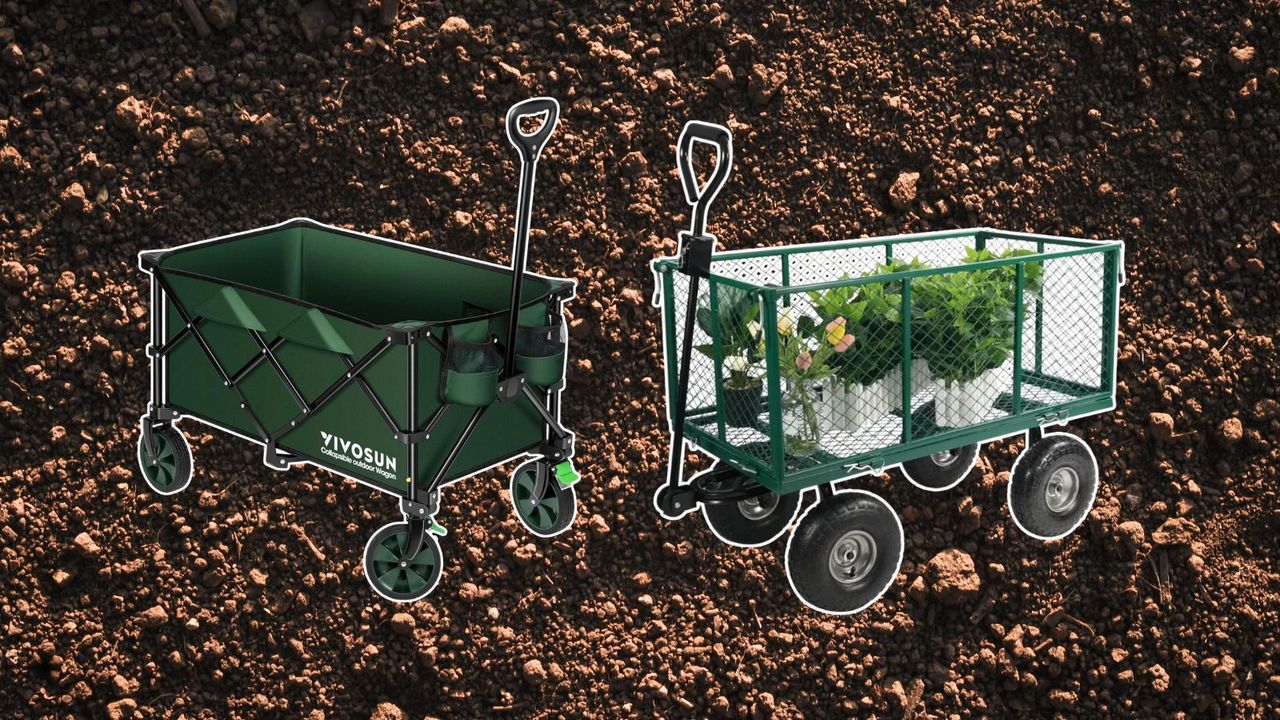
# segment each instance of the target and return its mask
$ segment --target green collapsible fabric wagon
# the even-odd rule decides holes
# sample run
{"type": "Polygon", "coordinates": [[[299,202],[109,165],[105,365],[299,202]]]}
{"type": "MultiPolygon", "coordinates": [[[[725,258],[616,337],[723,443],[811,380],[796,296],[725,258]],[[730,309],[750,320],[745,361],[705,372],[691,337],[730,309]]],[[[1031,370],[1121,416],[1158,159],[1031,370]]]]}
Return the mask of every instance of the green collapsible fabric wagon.
{"type": "Polygon", "coordinates": [[[176,421],[186,417],[263,445],[265,465],[280,471],[300,462],[319,466],[399,498],[404,520],[380,528],[366,546],[364,566],[371,587],[388,599],[409,602],[432,592],[442,571],[436,516],[443,486],[519,457],[533,457],[512,474],[510,492],[518,518],[535,534],[548,537],[568,528],[575,514],[573,435],[559,421],[567,340],[561,308],[574,294],[574,281],[525,272],[536,160],[558,120],[558,105],[548,97],[516,104],[507,115],[508,137],[521,153],[522,167],[512,267],[505,267],[298,219],[265,228],[139,255],[141,268],[151,276],[151,404],[142,420],[138,457],[143,479],[158,494],[181,492],[192,479],[191,453],[176,421]],[[525,134],[520,122],[542,118],[537,131],[525,134]]]}
{"type": "Polygon", "coordinates": [[[1099,473],[1091,450],[1078,436],[1043,429],[1114,408],[1119,295],[1123,263],[1123,244],[980,228],[714,253],[715,237],[706,232],[707,209],[728,176],[732,155],[731,135],[721,126],[692,122],[682,132],[677,157],[688,203],[694,207],[692,230],[680,235],[681,255],[653,262],[664,326],[668,405],[673,441],[668,480],[654,495],[659,513],[672,520],[699,509],[718,538],[738,546],[761,546],[774,540],[795,524],[785,555],[791,588],[809,606],[830,613],[857,612],[879,598],[896,577],[903,553],[902,525],[886,501],[864,490],[834,490],[835,483],[897,466],[917,488],[943,491],[959,483],[973,467],[981,443],[1024,433],[1027,441],[1008,482],[1008,502],[1013,521],[1026,534],[1044,540],[1064,537],[1078,526],[1094,503],[1099,473]],[[682,482],[685,440],[718,460],[711,469],[682,482]],[[717,165],[704,184],[698,182],[690,160],[696,142],[716,147],[717,165]],[[820,500],[801,515],[802,491],[815,487],[820,500]]]}

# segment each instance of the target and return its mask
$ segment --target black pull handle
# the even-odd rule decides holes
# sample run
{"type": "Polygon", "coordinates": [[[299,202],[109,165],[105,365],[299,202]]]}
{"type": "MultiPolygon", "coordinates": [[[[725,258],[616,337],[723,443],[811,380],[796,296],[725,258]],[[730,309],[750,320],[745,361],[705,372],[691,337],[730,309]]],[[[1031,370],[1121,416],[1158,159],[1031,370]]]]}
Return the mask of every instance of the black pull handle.
{"type": "Polygon", "coordinates": [[[557,124],[560,110],[558,102],[552,97],[536,97],[518,103],[509,109],[506,118],[506,129],[509,142],[519,150],[522,161],[528,163],[536,161],[541,151],[549,139],[557,124]],[[523,119],[539,115],[544,116],[541,126],[532,133],[526,134],[521,129],[520,124],[523,119]]]}
{"type": "Polygon", "coordinates": [[[728,129],[720,125],[698,121],[690,121],[685,124],[678,141],[677,161],[686,200],[694,209],[690,232],[697,237],[705,234],[707,214],[710,206],[722,188],[729,175],[732,165],[732,135],[728,129]],[[700,186],[694,171],[692,153],[696,141],[712,145],[717,149],[716,166],[707,181],[700,186]]]}

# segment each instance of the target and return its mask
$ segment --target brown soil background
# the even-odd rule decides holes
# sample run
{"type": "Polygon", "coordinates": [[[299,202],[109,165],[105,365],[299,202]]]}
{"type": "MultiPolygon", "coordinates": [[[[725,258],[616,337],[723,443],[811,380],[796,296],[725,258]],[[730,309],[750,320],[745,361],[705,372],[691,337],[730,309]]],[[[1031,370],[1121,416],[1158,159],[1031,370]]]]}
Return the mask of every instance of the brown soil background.
{"type": "Polygon", "coordinates": [[[8,717],[783,717],[1280,717],[1280,612],[1277,360],[1280,10],[1274,3],[978,3],[610,3],[591,10],[550,4],[404,2],[390,24],[364,4],[201,1],[206,37],[177,3],[0,3],[0,329],[4,382],[0,382],[0,715],[8,717]],[[649,505],[666,463],[659,332],[647,260],[671,252],[687,218],[673,164],[675,135],[690,118],[727,123],[740,158],[711,223],[730,248],[974,225],[1127,240],[1128,283],[1122,297],[1118,410],[1071,426],[1098,454],[1104,476],[1096,509],[1074,537],[1047,546],[1020,536],[1004,508],[1004,484],[1021,442],[990,445],[966,484],[938,497],[912,489],[896,472],[855,483],[883,494],[901,513],[908,536],[904,568],[884,600],[853,619],[808,612],[788,590],[778,545],[748,552],[721,546],[697,517],[663,523],[649,505]],[[580,517],[571,532],[537,543],[511,517],[504,472],[491,472],[446,492],[445,578],[429,600],[401,608],[377,599],[360,574],[366,537],[396,514],[395,501],[319,470],[267,471],[255,446],[187,422],[197,474],[186,494],[162,501],[135,478],[136,421],[147,405],[146,286],[134,254],[302,216],[500,262],[507,258],[517,165],[499,127],[506,107],[535,93],[558,96],[566,114],[541,163],[531,267],[579,279],[564,420],[579,433],[580,517]]]}

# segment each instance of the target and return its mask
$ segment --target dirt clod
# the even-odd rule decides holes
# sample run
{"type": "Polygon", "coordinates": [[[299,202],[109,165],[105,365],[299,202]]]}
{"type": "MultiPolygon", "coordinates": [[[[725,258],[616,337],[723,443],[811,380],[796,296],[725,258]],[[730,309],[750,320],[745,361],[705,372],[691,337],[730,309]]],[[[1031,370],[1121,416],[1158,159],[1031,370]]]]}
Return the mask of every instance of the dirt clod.
{"type": "Polygon", "coordinates": [[[896,208],[902,210],[911,207],[917,197],[917,185],[921,176],[920,172],[904,171],[899,174],[889,189],[889,195],[892,205],[896,208]]]}
{"type": "Polygon", "coordinates": [[[981,580],[976,571],[972,556],[963,550],[950,549],[939,553],[929,560],[926,573],[930,592],[947,604],[954,605],[962,604],[976,597],[981,590],[981,580]]]}
{"type": "Polygon", "coordinates": [[[1174,436],[1174,421],[1171,415],[1161,412],[1154,412],[1149,415],[1148,425],[1150,436],[1159,441],[1168,441],[1174,436]]]}

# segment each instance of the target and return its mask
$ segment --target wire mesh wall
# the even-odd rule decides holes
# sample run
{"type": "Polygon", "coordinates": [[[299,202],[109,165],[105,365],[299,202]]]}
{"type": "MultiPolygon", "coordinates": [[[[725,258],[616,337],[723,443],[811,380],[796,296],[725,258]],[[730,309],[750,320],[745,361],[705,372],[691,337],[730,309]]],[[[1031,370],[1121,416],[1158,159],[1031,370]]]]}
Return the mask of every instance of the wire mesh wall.
{"type": "MultiPolygon", "coordinates": [[[[1107,305],[1111,244],[1082,250],[1080,243],[1055,244],[1051,239],[976,231],[941,237],[895,239],[881,243],[800,246],[715,257],[710,280],[700,284],[687,398],[687,429],[693,442],[765,473],[784,476],[808,469],[848,464],[896,449],[956,437],[961,429],[992,428],[1008,418],[1065,416],[1073,400],[1111,393],[1109,335],[1116,331],[1107,305]]],[[[689,279],[667,268],[671,292],[664,297],[670,337],[680,337],[689,279]]],[[[675,343],[667,341],[668,372],[678,366],[675,343]]]]}

